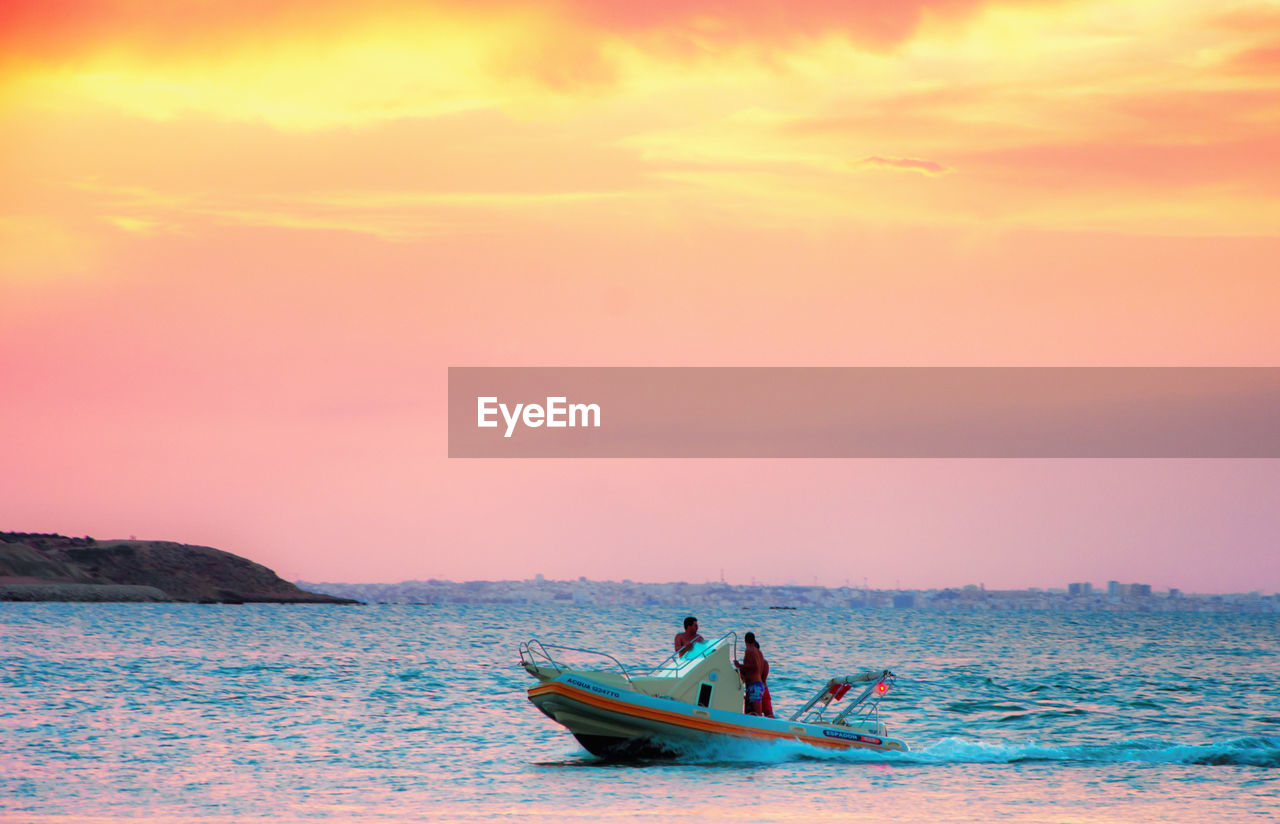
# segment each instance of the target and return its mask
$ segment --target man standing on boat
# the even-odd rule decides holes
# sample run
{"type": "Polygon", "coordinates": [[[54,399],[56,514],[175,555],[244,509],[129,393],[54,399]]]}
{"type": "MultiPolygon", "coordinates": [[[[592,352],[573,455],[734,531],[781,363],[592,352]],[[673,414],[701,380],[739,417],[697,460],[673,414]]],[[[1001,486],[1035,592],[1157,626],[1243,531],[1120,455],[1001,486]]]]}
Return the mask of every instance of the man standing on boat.
{"type": "Polygon", "coordinates": [[[683,623],[684,631],[676,635],[674,639],[674,647],[675,651],[679,656],[683,656],[692,647],[694,643],[705,641],[698,631],[698,621],[696,617],[690,616],[685,618],[683,623]]]}
{"type": "Polygon", "coordinates": [[[761,653],[762,668],[761,673],[761,681],[763,687],[761,701],[761,715],[771,718],[775,717],[773,711],[771,697],[767,681],[769,674],[770,667],[767,658],[764,658],[758,640],[752,640],[750,643],[755,649],[761,653]]]}
{"type": "Polygon", "coordinates": [[[739,672],[741,679],[746,686],[745,713],[752,715],[762,715],[761,705],[764,688],[763,679],[765,667],[765,662],[756,640],[753,632],[747,632],[744,637],[744,647],[742,660],[738,665],[739,672]]]}

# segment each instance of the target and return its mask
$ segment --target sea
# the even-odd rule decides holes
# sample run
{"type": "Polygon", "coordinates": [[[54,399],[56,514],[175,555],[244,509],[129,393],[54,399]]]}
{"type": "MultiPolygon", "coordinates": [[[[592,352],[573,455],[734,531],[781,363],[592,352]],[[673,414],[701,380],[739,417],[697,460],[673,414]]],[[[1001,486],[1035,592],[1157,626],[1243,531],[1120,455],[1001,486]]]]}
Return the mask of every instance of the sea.
{"type": "Polygon", "coordinates": [[[773,610],[571,605],[237,605],[0,603],[0,821],[30,824],[169,822],[819,822],[1261,822],[1280,821],[1280,628],[1275,615],[773,610]],[[697,614],[705,637],[754,631],[771,666],[770,687],[778,715],[791,713],[828,678],[868,668],[891,668],[898,680],[880,708],[880,720],[911,747],[908,753],[835,753],[795,743],[727,742],[689,750],[670,760],[598,760],[529,703],[516,648],[525,639],[608,652],[630,667],[650,667],[665,657],[686,613],[697,614]]]}

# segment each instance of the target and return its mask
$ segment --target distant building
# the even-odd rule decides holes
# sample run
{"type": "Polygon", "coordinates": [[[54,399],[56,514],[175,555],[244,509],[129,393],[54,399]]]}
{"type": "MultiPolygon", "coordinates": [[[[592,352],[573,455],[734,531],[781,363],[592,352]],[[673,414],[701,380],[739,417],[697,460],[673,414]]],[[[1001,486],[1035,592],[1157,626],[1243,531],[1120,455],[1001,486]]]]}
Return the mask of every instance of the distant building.
{"type": "Polygon", "coordinates": [[[1086,596],[1092,594],[1093,588],[1091,582],[1081,582],[1079,583],[1070,583],[1068,586],[1068,596],[1086,596]]]}
{"type": "Polygon", "coordinates": [[[1107,595],[1113,597],[1122,595],[1121,586],[1117,581],[1111,580],[1113,581],[1108,581],[1107,588],[1107,595]]]}
{"type": "Polygon", "coordinates": [[[892,601],[895,608],[914,608],[916,604],[916,597],[914,593],[899,593],[893,595],[892,601]]]}
{"type": "Polygon", "coordinates": [[[1151,594],[1151,586],[1148,584],[1141,584],[1136,583],[1128,585],[1129,595],[1135,597],[1149,597],[1151,594]]]}

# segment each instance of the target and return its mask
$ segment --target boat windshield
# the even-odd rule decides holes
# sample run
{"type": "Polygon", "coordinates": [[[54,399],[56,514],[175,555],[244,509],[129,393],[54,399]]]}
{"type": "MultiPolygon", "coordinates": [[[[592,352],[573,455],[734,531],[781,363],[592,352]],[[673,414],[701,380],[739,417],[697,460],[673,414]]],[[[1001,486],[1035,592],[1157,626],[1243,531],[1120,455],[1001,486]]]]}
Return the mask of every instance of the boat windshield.
{"type": "Polygon", "coordinates": [[[720,647],[728,644],[734,634],[730,633],[714,641],[704,641],[696,642],[682,655],[672,655],[656,667],[648,676],[652,677],[666,677],[677,678],[682,677],[690,672],[711,654],[720,647]]]}

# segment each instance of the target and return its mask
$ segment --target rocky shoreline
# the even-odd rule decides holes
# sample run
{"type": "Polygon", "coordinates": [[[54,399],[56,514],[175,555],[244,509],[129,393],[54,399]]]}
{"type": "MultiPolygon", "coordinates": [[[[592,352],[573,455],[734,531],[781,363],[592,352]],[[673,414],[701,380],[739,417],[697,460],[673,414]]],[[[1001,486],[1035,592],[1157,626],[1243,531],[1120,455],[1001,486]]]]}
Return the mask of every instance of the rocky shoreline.
{"type": "Polygon", "coordinates": [[[356,600],[305,591],[277,576],[273,571],[246,558],[213,548],[160,541],[116,540],[99,541],[90,537],[74,538],[56,534],[0,532],[0,601],[256,603],[356,604],[356,600]]]}
{"type": "Polygon", "coordinates": [[[171,602],[175,600],[156,587],[135,585],[54,583],[16,583],[0,584],[0,601],[49,601],[72,602],[171,602]]]}

